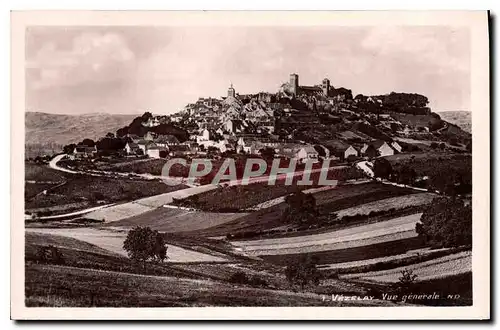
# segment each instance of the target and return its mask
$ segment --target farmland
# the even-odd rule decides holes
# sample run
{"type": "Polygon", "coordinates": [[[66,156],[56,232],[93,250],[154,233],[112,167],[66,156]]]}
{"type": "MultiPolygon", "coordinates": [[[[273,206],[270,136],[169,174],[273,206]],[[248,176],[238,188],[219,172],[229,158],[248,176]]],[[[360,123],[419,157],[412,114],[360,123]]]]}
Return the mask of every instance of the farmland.
{"type": "MultiPolygon", "coordinates": [[[[123,248],[123,243],[126,236],[126,232],[116,232],[91,228],[74,228],[69,229],[57,229],[57,235],[64,236],[80,240],[97,246],[101,248],[119,255],[126,256],[126,252],[123,248]]],[[[198,252],[193,250],[184,249],[174,245],[167,244],[168,248],[169,262],[195,262],[218,261],[225,261],[225,259],[220,257],[198,252]]],[[[26,231],[42,234],[49,234],[55,231],[51,229],[37,228],[30,228],[26,231]]]]}
{"type": "MultiPolygon", "coordinates": [[[[227,187],[223,187],[178,201],[174,204],[191,207],[207,211],[232,212],[240,210],[244,210],[251,207],[279,197],[284,196],[296,191],[309,189],[318,185],[314,183],[319,177],[319,172],[311,174],[312,185],[297,185],[297,181],[301,180],[302,176],[300,173],[295,176],[291,185],[287,185],[285,180],[281,179],[277,180],[275,185],[270,185],[266,182],[257,183],[253,183],[249,185],[235,185],[227,187]]],[[[338,168],[333,168],[329,170],[328,175],[329,179],[344,177],[344,179],[350,179],[351,172],[357,172],[351,168],[342,166],[338,168]]]]}
{"type": "Polygon", "coordinates": [[[209,228],[233,221],[238,218],[246,215],[248,213],[212,213],[200,211],[190,211],[182,209],[168,208],[160,207],[136,216],[131,217],[108,224],[108,226],[119,227],[148,226],[155,230],[166,232],[185,232],[201,230],[209,228]]]}
{"type": "Polygon", "coordinates": [[[472,255],[471,251],[465,251],[455,254],[449,255],[420,263],[408,266],[386,270],[372,272],[351,274],[344,275],[343,278],[348,279],[353,279],[370,282],[391,283],[398,282],[402,270],[406,269],[411,270],[418,276],[417,280],[420,281],[429,280],[466,273],[472,271],[472,255]]]}
{"type": "Polygon", "coordinates": [[[418,194],[414,194],[390,198],[378,200],[376,201],[363,204],[362,205],[340,210],[336,213],[339,218],[346,216],[352,216],[358,214],[366,215],[372,212],[376,212],[385,211],[393,209],[398,209],[429,204],[436,196],[435,194],[427,193],[420,193],[418,194]]]}
{"type": "Polygon", "coordinates": [[[69,307],[168,307],[199,306],[390,306],[395,304],[387,301],[343,301],[335,302],[322,300],[320,295],[305,293],[296,293],[289,291],[281,291],[240,286],[217,281],[170,277],[146,276],[142,275],[47,265],[28,265],[26,269],[26,285],[25,289],[26,305],[32,307],[60,306],[69,307]],[[45,280],[50,277],[50,281],[45,280]]]}
{"type": "Polygon", "coordinates": [[[150,180],[132,180],[80,175],[77,175],[65,184],[52,189],[47,195],[40,195],[26,202],[26,209],[35,208],[48,207],[77,202],[88,201],[93,204],[99,201],[110,203],[135,199],[164,193],[183,187],[181,186],[169,186],[160,181],[150,180]]]}
{"type": "Polygon", "coordinates": [[[247,253],[259,255],[289,254],[298,253],[306,253],[354,247],[379,243],[416,236],[414,230],[416,222],[420,219],[421,214],[415,214],[409,216],[398,218],[392,220],[344,229],[331,232],[313,235],[307,235],[296,237],[288,237],[271,239],[240,241],[232,242],[232,244],[241,248],[247,253]],[[376,242],[372,241],[375,238],[376,242]]]}
{"type": "Polygon", "coordinates": [[[66,173],[55,170],[45,165],[37,164],[29,162],[25,162],[25,181],[44,182],[61,182],[66,180],[72,175],[67,173],[66,173]]]}

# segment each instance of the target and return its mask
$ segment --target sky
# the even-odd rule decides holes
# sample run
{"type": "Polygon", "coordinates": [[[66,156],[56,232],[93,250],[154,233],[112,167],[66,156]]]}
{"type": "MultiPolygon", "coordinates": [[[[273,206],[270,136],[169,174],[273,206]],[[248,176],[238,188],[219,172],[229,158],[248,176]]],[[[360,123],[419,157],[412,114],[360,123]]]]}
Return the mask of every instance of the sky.
{"type": "Polygon", "coordinates": [[[26,31],[26,110],[51,113],[78,114],[102,112],[117,114],[138,114],[148,111],[158,114],[174,113],[201,97],[224,97],[231,82],[238,93],[276,92],[283,82],[288,81],[290,73],[299,73],[299,83],[303,85],[319,84],[324,77],[329,78],[332,86],[350,88],[354,94],[385,94],[391,91],[417,93],[427,96],[433,111],[470,110],[470,36],[467,28],[453,28],[444,26],[394,27],[140,27],[29,27],[26,31]]]}

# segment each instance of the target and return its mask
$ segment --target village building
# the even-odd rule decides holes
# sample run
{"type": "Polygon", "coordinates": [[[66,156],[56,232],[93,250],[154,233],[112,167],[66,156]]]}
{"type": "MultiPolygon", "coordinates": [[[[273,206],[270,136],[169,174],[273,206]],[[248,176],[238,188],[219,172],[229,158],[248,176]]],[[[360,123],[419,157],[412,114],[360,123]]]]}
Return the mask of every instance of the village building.
{"type": "Polygon", "coordinates": [[[148,127],[155,127],[160,125],[160,120],[156,117],[151,117],[153,118],[149,118],[148,121],[142,123],[143,126],[148,127]]]}
{"type": "Polygon", "coordinates": [[[73,150],[73,152],[70,158],[73,159],[91,158],[95,156],[97,152],[97,150],[96,146],[91,147],[87,146],[76,146],[73,150]]]}
{"type": "Polygon", "coordinates": [[[394,140],[391,144],[391,147],[397,151],[399,153],[403,152],[402,151],[402,146],[395,141],[394,140]]]}
{"type": "Polygon", "coordinates": [[[143,140],[138,141],[137,144],[142,151],[145,156],[147,154],[147,150],[152,147],[157,145],[152,141],[150,140],[141,139],[143,140]]]}
{"type": "Polygon", "coordinates": [[[167,148],[154,145],[148,148],[146,152],[147,156],[151,158],[166,158],[168,155],[168,150],[167,148]]]}
{"type": "Polygon", "coordinates": [[[136,155],[143,154],[142,150],[137,143],[131,142],[127,142],[127,143],[124,148],[127,155],[136,155]]]}
{"type": "Polygon", "coordinates": [[[174,145],[169,148],[169,155],[173,157],[177,157],[190,155],[194,152],[190,149],[190,146],[186,144],[180,144],[178,145],[174,145]]]}
{"type": "Polygon", "coordinates": [[[224,123],[224,127],[226,131],[233,134],[243,132],[245,128],[245,125],[244,121],[240,120],[230,119],[224,123]]]}
{"type": "Polygon", "coordinates": [[[304,146],[297,151],[295,157],[299,162],[303,163],[310,160],[314,161],[318,161],[319,155],[319,154],[313,146],[304,146]]]}
{"type": "Polygon", "coordinates": [[[180,143],[178,139],[173,135],[161,135],[154,139],[154,143],[158,146],[163,147],[168,147],[173,145],[177,145],[180,143]]]}
{"type": "Polygon", "coordinates": [[[367,154],[365,155],[369,157],[372,156],[365,153],[370,149],[369,147],[371,146],[376,150],[378,155],[376,156],[387,156],[394,155],[395,151],[388,143],[382,140],[378,140],[368,144],[364,144],[362,149],[361,150],[362,154],[367,154]]]}
{"type": "Polygon", "coordinates": [[[374,158],[379,156],[379,153],[377,149],[371,144],[364,144],[362,148],[361,149],[361,155],[368,158],[374,158]]]}
{"type": "Polygon", "coordinates": [[[349,159],[349,157],[358,157],[359,154],[357,149],[353,147],[353,146],[339,140],[330,140],[323,144],[330,150],[330,158],[337,159],[344,161],[349,159]]]}

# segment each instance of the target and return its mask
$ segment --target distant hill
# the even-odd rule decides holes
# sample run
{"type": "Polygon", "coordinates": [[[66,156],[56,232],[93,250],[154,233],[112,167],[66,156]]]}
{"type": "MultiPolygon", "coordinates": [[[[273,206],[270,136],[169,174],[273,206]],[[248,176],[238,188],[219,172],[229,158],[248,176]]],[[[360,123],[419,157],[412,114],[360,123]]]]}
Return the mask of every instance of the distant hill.
{"type": "Polygon", "coordinates": [[[78,115],[68,115],[52,114],[37,112],[26,112],[25,116],[26,140],[26,145],[35,144],[58,144],[63,145],[80,142],[85,138],[97,139],[104,136],[109,132],[116,133],[116,130],[129,124],[138,115],[117,115],[101,113],[78,115]]]}
{"type": "Polygon", "coordinates": [[[444,112],[438,112],[438,113],[442,119],[458,126],[464,130],[470,133],[472,132],[471,119],[471,112],[469,111],[446,111],[444,112]]]}

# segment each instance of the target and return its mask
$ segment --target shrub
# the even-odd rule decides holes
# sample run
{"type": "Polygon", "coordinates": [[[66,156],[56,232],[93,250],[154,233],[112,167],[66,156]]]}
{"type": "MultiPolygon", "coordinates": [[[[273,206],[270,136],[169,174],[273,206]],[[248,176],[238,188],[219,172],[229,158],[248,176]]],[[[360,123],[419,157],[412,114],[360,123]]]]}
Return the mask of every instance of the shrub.
{"type": "Polygon", "coordinates": [[[290,264],[286,267],[285,274],[287,279],[290,284],[295,285],[299,285],[302,289],[310,284],[318,285],[321,279],[321,275],[316,265],[316,261],[308,255],[304,255],[299,259],[295,260],[290,264]]]}
{"type": "Polygon", "coordinates": [[[230,282],[234,283],[243,284],[247,284],[249,281],[248,276],[242,271],[238,271],[234,273],[233,273],[229,279],[230,282]]]}
{"type": "Polygon", "coordinates": [[[56,247],[52,245],[48,245],[50,246],[38,246],[36,250],[35,257],[35,261],[39,263],[44,263],[60,265],[64,265],[65,263],[64,257],[62,252],[56,247]]]}

